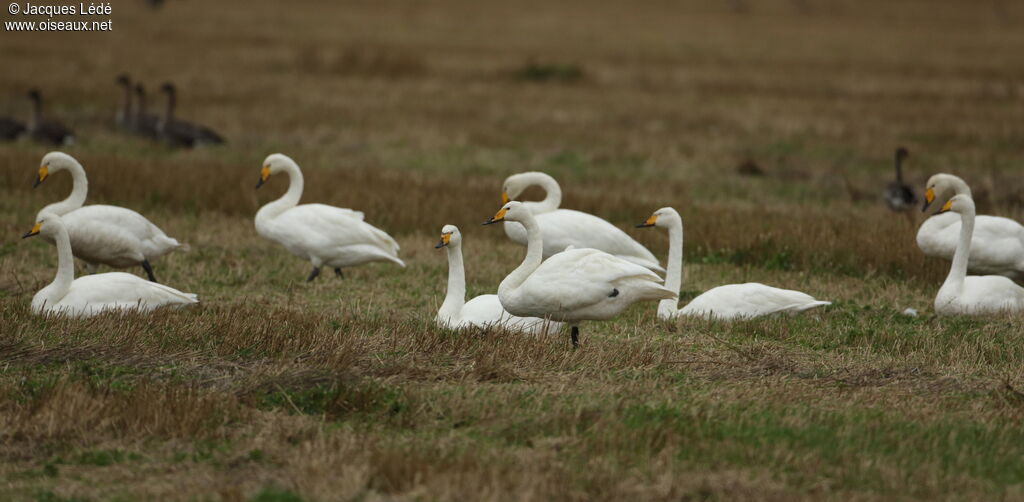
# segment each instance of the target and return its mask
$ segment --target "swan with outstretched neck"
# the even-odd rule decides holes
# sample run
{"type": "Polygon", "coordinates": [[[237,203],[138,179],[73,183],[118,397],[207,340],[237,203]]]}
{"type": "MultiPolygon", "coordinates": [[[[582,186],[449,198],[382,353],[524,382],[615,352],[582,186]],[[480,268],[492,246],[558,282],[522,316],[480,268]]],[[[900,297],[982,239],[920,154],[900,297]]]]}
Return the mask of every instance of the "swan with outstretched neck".
{"type": "MultiPolygon", "coordinates": [[[[657,272],[664,272],[656,257],[647,249],[620,229],[602,218],[583,212],[560,208],[562,193],[560,186],[554,178],[542,172],[525,172],[507,177],[503,185],[503,204],[520,196],[525,189],[531,186],[539,186],[545,190],[545,198],[540,201],[523,201],[524,206],[535,215],[541,229],[543,240],[543,257],[547,258],[570,247],[597,249],[657,272]]],[[[521,224],[514,222],[505,222],[504,229],[509,238],[520,245],[527,245],[527,233],[521,224]]]]}
{"type": "MultiPolygon", "coordinates": [[[[967,269],[971,273],[1000,275],[1019,281],[1024,279],[1024,226],[1009,218],[977,214],[974,219],[974,227],[967,269]]],[[[951,260],[957,248],[962,224],[960,217],[952,212],[946,211],[930,217],[919,228],[916,238],[919,248],[927,255],[951,260]]],[[[951,174],[940,173],[931,177],[926,185],[925,202],[922,211],[933,205],[941,206],[956,194],[971,197],[971,189],[963,179],[951,174]]]]}
{"type": "Polygon", "coordinates": [[[86,263],[87,270],[92,273],[98,264],[119,268],[141,266],[151,281],[157,282],[150,262],[174,250],[187,250],[188,246],[168,236],[159,228],[139,213],[119,206],[103,205],[84,205],[88,190],[88,181],[83,167],[76,159],[62,152],[50,152],[43,157],[34,186],[38,187],[56,172],[67,171],[72,177],[73,187],[70,195],[63,200],[46,206],[37,214],[51,213],[60,216],[69,233],[71,248],[74,255],[86,263]]]}
{"type": "Polygon", "coordinates": [[[968,194],[958,194],[949,199],[940,209],[940,214],[949,212],[956,213],[961,219],[961,223],[959,239],[950,270],[935,299],[934,306],[936,313],[943,315],[965,314],[969,315],[1008,312],[1019,312],[1024,310],[1024,289],[1008,278],[1001,275],[967,276],[968,262],[972,247],[972,239],[975,223],[975,204],[968,194]]]}
{"type": "MultiPolygon", "coordinates": [[[[725,320],[748,319],[781,313],[795,314],[813,308],[831,304],[827,301],[820,301],[802,292],[777,288],[758,283],[745,283],[720,286],[712,289],[691,300],[686,306],[680,309],[676,299],[660,301],[658,309],[658,318],[669,321],[679,316],[693,316],[725,320]]],[[[683,241],[684,231],[682,219],[676,210],[669,206],[656,211],[643,223],[636,227],[653,227],[666,228],[669,233],[669,254],[667,263],[666,288],[676,292],[680,291],[683,272],[683,241]]]]}
{"type": "Polygon", "coordinates": [[[393,238],[383,231],[365,222],[363,212],[321,204],[299,204],[304,188],[304,179],[298,164],[287,156],[279,153],[269,155],[264,162],[256,188],[260,188],[275,174],[285,173],[289,180],[289,188],[280,198],[263,206],[255,215],[255,228],[262,237],[280,244],[293,254],[310,262],[313,268],[306,282],[316,279],[322,266],[332,267],[338,277],[343,277],[342,269],[376,261],[384,261],[406,266],[398,256],[399,246],[393,238]]]}
{"type": "Polygon", "coordinates": [[[504,205],[486,224],[508,221],[521,223],[527,234],[527,253],[522,263],[502,281],[498,289],[498,296],[503,308],[513,315],[524,317],[538,317],[567,323],[572,326],[571,335],[573,346],[578,346],[579,322],[587,320],[607,320],[617,316],[633,303],[677,298],[677,294],[661,284],[662,279],[645,267],[596,249],[568,249],[543,260],[543,235],[537,218],[527,206],[520,202],[513,201],[504,205]]]}
{"type": "Polygon", "coordinates": [[[60,216],[52,213],[43,213],[31,231],[25,234],[24,238],[40,235],[55,242],[58,254],[58,270],[52,283],[42,289],[33,297],[31,308],[35,314],[60,314],[72,317],[87,317],[111,310],[135,310],[146,312],[165,306],[181,307],[199,302],[195,294],[187,293],[122,272],[115,272],[92,275],[75,279],[72,249],[68,231],[60,216]]]}
{"type": "Polygon", "coordinates": [[[549,321],[536,317],[519,317],[511,315],[503,308],[497,295],[493,294],[480,295],[468,301],[465,300],[466,288],[465,273],[462,249],[462,234],[455,225],[446,225],[442,228],[440,239],[435,248],[446,248],[449,267],[446,297],[437,314],[436,321],[440,327],[455,329],[473,327],[485,329],[494,327],[531,334],[555,333],[561,329],[562,323],[549,321]]]}

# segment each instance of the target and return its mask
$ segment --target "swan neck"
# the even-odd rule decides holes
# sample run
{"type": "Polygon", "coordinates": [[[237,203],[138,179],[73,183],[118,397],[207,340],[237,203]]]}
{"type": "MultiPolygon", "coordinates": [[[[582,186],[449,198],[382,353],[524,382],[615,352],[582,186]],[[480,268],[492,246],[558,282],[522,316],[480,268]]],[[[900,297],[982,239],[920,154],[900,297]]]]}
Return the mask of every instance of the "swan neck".
{"type": "MultiPolygon", "coordinates": [[[[669,251],[666,276],[665,277],[665,287],[678,294],[681,288],[683,271],[683,257],[684,229],[681,221],[676,221],[669,229],[669,251]]],[[[660,316],[673,313],[677,308],[677,300],[673,299],[666,299],[659,302],[658,312],[660,316]]]]}
{"type": "Polygon", "coordinates": [[[118,115],[118,120],[123,123],[129,121],[131,118],[131,90],[129,86],[125,86],[120,101],[120,107],[118,115]]]}
{"type": "Polygon", "coordinates": [[[74,259],[70,242],[69,234],[65,228],[61,228],[55,237],[55,242],[58,253],[58,269],[54,280],[51,284],[49,293],[51,305],[65,296],[71,285],[74,280],[74,259]]]}
{"type": "Polygon", "coordinates": [[[903,182],[902,171],[902,166],[903,158],[899,155],[897,155],[895,160],[896,180],[897,182],[901,183],[903,182]]]}
{"type": "Polygon", "coordinates": [[[540,186],[545,192],[545,198],[541,201],[534,204],[531,210],[536,214],[540,214],[557,210],[560,206],[562,198],[562,193],[559,185],[555,179],[546,175],[539,173],[531,180],[531,183],[540,186]]]}
{"type": "Polygon", "coordinates": [[[164,116],[164,120],[167,124],[173,121],[174,115],[174,111],[176,104],[176,97],[174,91],[167,91],[167,97],[164,116]]]}
{"type": "Polygon", "coordinates": [[[945,282],[948,284],[962,285],[966,277],[971,248],[971,244],[975,220],[975,214],[973,209],[960,214],[962,222],[959,240],[953,259],[950,271],[945,282]]]}
{"type": "Polygon", "coordinates": [[[298,205],[302,195],[304,187],[304,180],[300,170],[295,164],[286,164],[284,170],[289,179],[289,188],[281,197],[276,200],[265,205],[259,212],[257,217],[274,217],[285,211],[298,205]]]}
{"type": "Polygon", "coordinates": [[[71,193],[62,201],[48,205],[39,213],[46,212],[51,212],[60,216],[83,206],[87,197],[88,187],[88,181],[83,167],[78,162],[73,162],[67,169],[71,174],[73,182],[73,187],[71,193]]]}
{"type": "Polygon", "coordinates": [[[522,263],[511,273],[502,282],[499,288],[499,293],[519,287],[540,265],[543,259],[543,238],[538,224],[532,214],[528,214],[527,217],[523,218],[520,222],[526,230],[527,234],[527,253],[522,263]]]}
{"type": "Polygon", "coordinates": [[[444,301],[440,309],[439,314],[447,317],[454,317],[461,311],[465,303],[465,296],[466,290],[464,265],[461,244],[457,245],[446,247],[449,267],[448,272],[448,278],[447,293],[444,301]]]}

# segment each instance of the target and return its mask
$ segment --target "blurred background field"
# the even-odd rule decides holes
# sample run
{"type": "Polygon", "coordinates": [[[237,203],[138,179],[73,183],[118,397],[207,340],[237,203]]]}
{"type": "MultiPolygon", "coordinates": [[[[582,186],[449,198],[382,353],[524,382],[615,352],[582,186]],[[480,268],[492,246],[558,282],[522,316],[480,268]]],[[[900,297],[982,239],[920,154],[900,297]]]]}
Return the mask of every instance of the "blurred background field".
{"type": "Polygon", "coordinates": [[[32,190],[39,159],[52,148],[25,141],[0,147],[0,498],[55,500],[161,498],[246,500],[565,499],[1021,498],[1024,469],[1019,425],[1024,404],[1024,332],[1019,318],[936,319],[930,305],[949,263],[921,255],[913,236],[925,214],[892,214],[881,200],[898,145],[908,147],[907,181],[920,190],[934,172],[954,172],[972,184],[981,212],[1024,219],[1024,4],[1004,0],[863,2],[849,0],[709,1],[217,1],[168,1],[157,11],[127,0],[113,5],[113,33],[0,33],[0,115],[28,116],[27,88],[41,88],[50,114],[76,129],[76,145],[61,148],[83,162],[90,179],[89,203],[119,204],[139,211],[193,249],[153,264],[164,283],[199,293],[205,305],[189,312],[107,317],[83,322],[38,320],[28,314],[30,296],[52,279],[57,257],[49,244],[19,241],[41,207],[66,195],[71,179],[62,173],[32,190]],[[478,226],[498,209],[504,176],[526,170],[544,170],[562,182],[563,206],[592,212],[620,225],[664,259],[668,241],[661,231],[629,229],[659,207],[675,206],[687,224],[684,300],[717,284],[753,280],[802,290],[837,304],[811,316],[720,325],[685,320],[672,327],[655,321],[651,304],[618,321],[584,328],[585,349],[573,354],[564,339],[525,340],[498,333],[444,333],[430,322],[444,295],[446,260],[433,246],[442,224],[458,224],[466,237],[470,294],[490,293],[523,254],[499,229],[478,226]],[[359,209],[401,243],[406,270],[377,264],[304,285],[309,266],[254,234],[254,211],[284,190],[283,178],[254,191],[263,157],[280,150],[304,167],[306,200],[359,209]],[[180,116],[212,126],[228,138],[227,146],[176,151],[114,130],[115,78],[122,71],[147,84],[155,112],[162,81],[178,84],[180,116]],[[908,306],[923,313],[915,319],[897,314],[908,306]]]}

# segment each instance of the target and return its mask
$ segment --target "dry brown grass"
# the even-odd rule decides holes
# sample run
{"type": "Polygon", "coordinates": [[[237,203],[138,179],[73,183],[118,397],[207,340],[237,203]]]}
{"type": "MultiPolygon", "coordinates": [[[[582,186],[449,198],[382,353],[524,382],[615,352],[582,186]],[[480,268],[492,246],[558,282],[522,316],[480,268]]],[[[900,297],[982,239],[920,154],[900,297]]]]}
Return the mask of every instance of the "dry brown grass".
{"type": "MultiPolygon", "coordinates": [[[[1017,499],[1024,497],[1020,423],[1024,402],[1024,330],[1018,318],[939,319],[930,315],[931,299],[947,265],[917,252],[912,221],[889,214],[877,197],[891,175],[890,154],[898,144],[911,149],[910,178],[919,187],[934,171],[956,172],[969,180],[986,212],[1024,217],[1024,188],[1018,170],[1024,147],[1023,9],[1011,2],[922,1],[620,2],[257,2],[172,2],[156,13],[135,2],[116,5],[111,34],[11,34],[1,36],[0,112],[24,113],[21,96],[29,86],[41,86],[53,113],[78,129],[79,143],[69,148],[90,174],[90,202],[131,206],[193,247],[154,264],[162,281],[202,295],[200,308],[151,316],[115,315],[84,321],[34,318],[27,310],[31,295],[53,277],[54,255],[46,243],[18,241],[40,207],[66,194],[71,182],[61,174],[30,190],[44,147],[23,142],[0,147],[0,393],[0,498],[17,500],[146,499],[374,500],[1017,499]],[[430,322],[444,292],[445,258],[431,247],[442,224],[455,223],[465,232],[470,294],[489,293],[522,255],[497,229],[476,226],[497,209],[502,178],[522,170],[545,170],[562,181],[565,206],[597,213],[626,228],[666,204],[680,209],[686,223],[687,268],[683,298],[722,283],[754,280],[808,291],[837,305],[805,317],[738,323],[657,323],[649,306],[632,310],[619,322],[584,326],[584,349],[571,352],[562,338],[535,339],[494,332],[447,333],[430,322]],[[254,210],[284,189],[284,179],[253,190],[261,159],[276,150],[290,154],[305,168],[307,200],[358,208],[401,241],[406,270],[377,264],[303,285],[308,266],[254,235],[254,210]],[[175,152],[112,132],[113,78],[125,70],[151,86],[172,79],[180,87],[182,116],[212,125],[230,139],[224,148],[175,152]],[[765,176],[742,177],[738,165],[755,161],[765,176]],[[898,315],[905,306],[923,311],[916,319],[898,315]]],[[[629,230],[663,257],[668,243],[660,231],[629,230]]]]}

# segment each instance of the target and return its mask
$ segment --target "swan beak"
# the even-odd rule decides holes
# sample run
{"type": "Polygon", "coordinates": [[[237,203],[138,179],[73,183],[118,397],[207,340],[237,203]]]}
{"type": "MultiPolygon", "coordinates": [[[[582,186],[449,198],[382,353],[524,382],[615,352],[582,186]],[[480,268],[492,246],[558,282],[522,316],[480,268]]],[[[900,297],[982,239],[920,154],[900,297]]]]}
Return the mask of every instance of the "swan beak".
{"type": "Polygon", "coordinates": [[[270,177],[270,170],[269,166],[262,166],[260,178],[256,186],[257,189],[261,187],[270,177]]]}
{"type": "Polygon", "coordinates": [[[946,202],[936,214],[939,214],[947,212],[951,210],[953,201],[951,198],[950,200],[946,202]]]}
{"type": "Polygon", "coordinates": [[[637,223],[636,228],[642,228],[655,226],[657,218],[657,215],[651,215],[644,223],[638,224],[637,223]]]}
{"type": "Polygon", "coordinates": [[[935,194],[933,188],[928,188],[925,193],[925,200],[924,204],[922,208],[922,212],[926,211],[929,206],[935,199],[935,194]]]}
{"type": "Polygon", "coordinates": [[[31,237],[40,233],[40,231],[41,223],[37,222],[33,227],[32,230],[23,235],[22,238],[26,238],[31,237]]]}
{"type": "Polygon", "coordinates": [[[502,203],[503,205],[508,203],[510,200],[509,196],[507,192],[503,191],[502,194],[502,203]]]}
{"type": "Polygon", "coordinates": [[[451,237],[451,234],[442,234],[439,241],[435,247],[435,249],[439,249],[448,245],[449,245],[451,237]]]}
{"type": "Polygon", "coordinates": [[[490,218],[489,220],[483,223],[483,225],[487,225],[503,221],[506,213],[508,209],[502,208],[496,213],[494,217],[490,218]]]}
{"type": "Polygon", "coordinates": [[[34,184],[32,188],[38,187],[48,176],[48,166],[40,166],[37,179],[34,184]]]}

